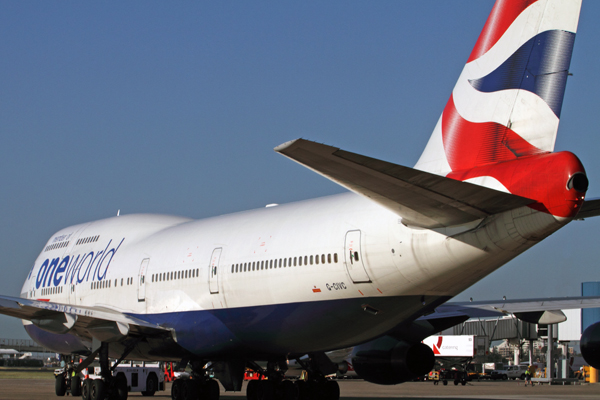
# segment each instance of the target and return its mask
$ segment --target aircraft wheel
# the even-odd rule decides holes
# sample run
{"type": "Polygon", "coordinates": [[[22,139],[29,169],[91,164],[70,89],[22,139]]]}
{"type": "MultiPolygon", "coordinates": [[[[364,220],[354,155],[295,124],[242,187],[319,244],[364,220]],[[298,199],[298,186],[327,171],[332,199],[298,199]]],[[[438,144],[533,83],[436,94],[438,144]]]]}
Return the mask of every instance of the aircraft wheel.
{"type": "Polygon", "coordinates": [[[339,400],[340,396],[340,392],[339,385],[337,381],[324,381],[320,386],[322,396],[323,400],[339,400]]]}
{"type": "Polygon", "coordinates": [[[246,396],[248,400],[258,400],[258,389],[259,381],[255,380],[251,380],[248,382],[247,389],[247,394],[246,396]]]}
{"type": "Polygon", "coordinates": [[[447,380],[443,380],[443,384],[445,387],[448,383],[448,381],[447,380]]]}
{"type": "Polygon", "coordinates": [[[461,385],[464,386],[466,385],[466,381],[462,380],[464,381],[461,381],[461,385]]]}
{"type": "Polygon", "coordinates": [[[112,396],[116,400],[127,400],[128,394],[128,389],[127,378],[123,373],[119,373],[115,378],[113,390],[114,395],[112,396]]]}
{"type": "Polygon", "coordinates": [[[285,380],[281,382],[281,389],[283,400],[299,400],[299,396],[298,387],[291,381],[289,380],[285,380]]]}
{"type": "Polygon", "coordinates": [[[206,394],[205,399],[208,400],[219,400],[220,394],[220,390],[219,385],[217,381],[213,379],[211,379],[206,382],[205,391],[206,394]]]}
{"type": "Polygon", "coordinates": [[[84,380],[82,387],[82,399],[85,400],[91,400],[91,389],[93,380],[92,380],[88,378],[84,380]]]}
{"type": "Polygon", "coordinates": [[[300,380],[299,380],[295,382],[295,385],[298,391],[298,396],[299,400],[306,400],[310,399],[310,396],[308,392],[308,387],[307,382],[300,380]]]}
{"type": "Polygon", "coordinates": [[[173,382],[171,390],[171,396],[172,400],[183,400],[182,397],[182,382],[184,382],[180,379],[177,379],[173,381],[173,382]]]}
{"type": "Polygon", "coordinates": [[[266,380],[262,380],[257,383],[259,383],[257,387],[258,388],[257,393],[258,400],[275,400],[275,389],[274,384],[272,381],[266,380]]]}
{"type": "Polygon", "coordinates": [[[70,390],[72,397],[81,396],[81,380],[80,376],[76,375],[71,377],[70,386],[70,390]]]}
{"type": "Polygon", "coordinates": [[[106,389],[104,381],[100,379],[96,379],[92,381],[92,384],[90,390],[90,400],[104,400],[106,396],[106,389]]]}
{"type": "Polygon", "coordinates": [[[55,378],[55,392],[56,396],[64,396],[66,393],[66,388],[65,373],[58,375],[55,378]]]}
{"type": "Polygon", "coordinates": [[[459,381],[458,380],[454,380],[454,384],[456,387],[459,383],[459,381]]]}

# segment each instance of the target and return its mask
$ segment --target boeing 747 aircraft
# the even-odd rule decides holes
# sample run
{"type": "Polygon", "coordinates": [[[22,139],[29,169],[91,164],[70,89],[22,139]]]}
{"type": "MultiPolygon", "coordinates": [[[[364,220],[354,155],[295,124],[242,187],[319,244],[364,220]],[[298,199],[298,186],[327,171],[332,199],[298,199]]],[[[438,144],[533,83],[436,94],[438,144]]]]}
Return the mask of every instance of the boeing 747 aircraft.
{"type": "MultiPolygon", "coordinates": [[[[84,399],[127,399],[127,383],[112,377],[109,358],[178,362],[191,367],[193,378],[174,381],[173,399],[219,399],[219,384],[206,374],[207,364],[226,390],[241,391],[245,367],[255,368],[270,379],[249,384],[248,399],[339,399],[339,386],[323,378],[337,368],[324,353],[353,346],[353,365],[359,377],[380,384],[399,384],[429,371],[434,363],[433,352],[420,340],[466,319],[465,312],[449,311],[445,302],[575,219],[598,215],[598,202],[584,199],[589,184],[582,162],[571,152],[553,152],[582,0],[497,0],[418,162],[413,169],[300,138],[278,146],[274,150],[348,189],[349,193],[200,220],[161,215],[125,215],[67,227],[51,236],[34,263],[18,298],[0,295],[0,312],[23,320],[28,334],[38,343],[60,354],[84,358],[57,378],[57,394],[82,395],[84,399]],[[308,372],[308,380],[294,383],[285,379],[286,364],[297,359],[308,372]],[[79,372],[99,357],[103,379],[81,381],[79,372]]],[[[518,309],[524,313],[545,308],[533,306],[518,309]]],[[[155,391],[157,382],[149,380],[147,393],[155,391]]]]}

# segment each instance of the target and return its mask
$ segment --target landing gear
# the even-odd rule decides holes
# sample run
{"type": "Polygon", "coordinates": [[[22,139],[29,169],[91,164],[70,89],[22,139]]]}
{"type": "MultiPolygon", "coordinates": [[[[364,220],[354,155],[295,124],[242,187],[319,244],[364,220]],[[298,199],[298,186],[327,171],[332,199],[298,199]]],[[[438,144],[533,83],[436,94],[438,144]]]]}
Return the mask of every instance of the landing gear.
{"type": "Polygon", "coordinates": [[[62,368],[59,373],[55,375],[55,392],[57,396],[71,395],[75,397],[81,395],[81,382],[79,374],[76,370],[71,356],[67,355],[61,355],[61,364],[62,368]]]}
{"type": "Polygon", "coordinates": [[[297,381],[296,383],[299,393],[299,400],[310,400],[314,399],[319,400],[338,400],[340,396],[340,390],[337,381],[332,381],[324,378],[322,379],[317,379],[306,381],[297,381]]]}
{"type": "Polygon", "coordinates": [[[219,385],[217,381],[208,377],[204,365],[207,363],[195,362],[192,365],[192,376],[187,378],[182,378],[176,379],[173,383],[171,391],[171,398],[174,400],[219,400],[220,394],[219,385]]]}
{"type": "Polygon", "coordinates": [[[131,350],[128,348],[120,360],[115,363],[111,371],[108,355],[108,343],[102,342],[86,359],[76,367],[67,371],[71,374],[70,385],[71,395],[75,397],[81,395],[83,400],[127,400],[128,394],[128,389],[127,380],[124,374],[120,373],[113,377],[114,369],[131,350]],[[100,360],[101,378],[92,380],[88,378],[84,379],[83,384],[81,384],[80,372],[92,363],[97,355],[100,360]]]}

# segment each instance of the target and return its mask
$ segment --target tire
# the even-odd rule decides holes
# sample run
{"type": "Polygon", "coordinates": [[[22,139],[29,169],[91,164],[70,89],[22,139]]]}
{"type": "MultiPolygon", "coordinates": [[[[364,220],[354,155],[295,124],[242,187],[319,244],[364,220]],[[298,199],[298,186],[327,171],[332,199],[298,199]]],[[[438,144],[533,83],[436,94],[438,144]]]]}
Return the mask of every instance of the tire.
{"type": "Polygon", "coordinates": [[[146,390],[141,392],[143,396],[153,396],[156,392],[158,388],[158,379],[155,374],[152,374],[148,376],[146,383],[146,390]]]}
{"type": "Polygon", "coordinates": [[[180,386],[181,388],[181,398],[184,400],[198,399],[200,392],[200,388],[196,380],[187,379],[189,380],[183,380],[180,386]]]}
{"type": "Polygon", "coordinates": [[[297,386],[291,381],[289,380],[285,380],[281,382],[281,391],[283,398],[283,400],[299,400],[299,394],[297,386]]]}
{"type": "Polygon", "coordinates": [[[172,400],[182,400],[182,382],[184,382],[180,379],[177,379],[173,381],[173,382],[171,390],[171,396],[172,400]]]}
{"type": "Polygon", "coordinates": [[[463,380],[462,382],[461,380],[461,385],[464,386],[465,386],[467,382],[463,380]]]}
{"type": "Polygon", "coordinates": [[[443,384],[444,386],[448,385],[448,381],[447,380],[443,380],[443,384]]]}
{"type": "Polygon", "coordinates": [[[250,380],[248,383],[246,396],[248,400],[258,400],[258,383],[259,381],[254,380],[250,380]]]}
{"type": "Polygon", "coordinates": [[[76,375],[71,377],[70,388],[71,396],[75,397],[80,396],[81,396],[81,380],[80,376],[76,375]]]}
{"type": "Polygon", "coordinates": [[[114,386],[114,400],[127,400],[128,394],[128,383],[126,377],[123,373],[118,373],[115,379],[114,386]]]}
{"type": "Polygon", "coordinates": [[[211,379],[206,382],[205,393],[205,399],[208,400],[219,400],[220,394],[220,390],[219,385],[217,381],[213,379],[211,379]]]}
{"type": "Polygon", "coordinates": [[[306,400],[310,398],[308,391],[306,382],[301,380],[295,381],[295,385],[298,391],[298,396],[299,400],[306,400]]]}
{"type": "Polygon", "coordinates": [[[92,381],[92,383],[90,393],[90,400],[105,400],[106,394],[106,389],[104,381],[100,379],[96,379],[92,381]]]}
{"type": "Polygon", "coordinates": [[[458,380],[454,380],[454,384],[456,387],[459,383],[459,381],[458,380]]]}
{"type": "Polygon", "coordinates": [[[275,387],[273,382],[268,380],[262,380],[258,382],[257,389],[257,396],[258,400],[275,400],[275,387]]]}
{"type": "Polygon", "coordinates": [[[525,374],[521,374],[520,379],[521,380],[525,380],[526,377],[525,374]]]}
{"type": "Polygon", "coordinates": [[[81,395],[83,400],[91,400],[91,392],[92,380],[88,378],[84,380],[82,387],[82,391],[81,395]]]}
{"type": "Polygon", "coordinates": [[[340,390],[339,385],[337,381],[325,381],[321,386],[321,390],[323,395],[325,395],[321,397],[325,400],[339,400],[340,396],[340,390]]]}
{"type": "Polygon", "coordinates": [[[55,378],[55,392],[56,396],[65,396],[66,392],[66,388],[65,373],[58,375],[55,378]]]}
{"type": "Polygon", "coordinates": [[[508,380],[508,376],[505,374],[502,375],[502,380],[508,380]]]}

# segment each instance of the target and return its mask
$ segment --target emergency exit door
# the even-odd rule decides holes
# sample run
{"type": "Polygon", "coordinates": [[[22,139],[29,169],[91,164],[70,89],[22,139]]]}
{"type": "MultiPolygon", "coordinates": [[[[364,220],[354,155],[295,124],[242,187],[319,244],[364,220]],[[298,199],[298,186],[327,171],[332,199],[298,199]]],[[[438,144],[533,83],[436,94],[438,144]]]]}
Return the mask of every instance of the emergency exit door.
{"type": "Polygon", "coordinates": [[[219,293],[219,275],[220,273],[219,268],[219,264],[222,248],[215,248],[212,254],[209,267],[209,285],[210,293],[213,294],[219,293]]]}
{"type": "Polygon", "coordinates": [[[345,242],[345,262],[348,273],[354,283],[370,282],[371,281],[366,271],[363,261],[363,255],[361,251],[361,231],[359,230],[347,231],[345,242]]]}
{"type": "Polygon", "coordinates": [[[138,278],[138,302],[142,302],[145,301],[146,286],[145,283],[146,274],[147,272],[150,259],[148,258],[147,258],[142,260],[139,271],[138,278]]]}

